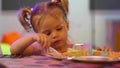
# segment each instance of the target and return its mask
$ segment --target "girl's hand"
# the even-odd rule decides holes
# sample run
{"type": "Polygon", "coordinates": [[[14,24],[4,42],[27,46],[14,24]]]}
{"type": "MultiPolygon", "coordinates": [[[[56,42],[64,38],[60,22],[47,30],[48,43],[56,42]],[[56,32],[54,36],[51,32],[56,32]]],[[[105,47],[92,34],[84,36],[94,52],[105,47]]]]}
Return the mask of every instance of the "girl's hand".
{"type": "Polygon", "coordinates": [[[43,45],[44,48],[48,48],[51,44],[51,42],[50,38],[46,35],[41,33],[38,33],[34,35],[33,39],[37,41],[38,42],[43,45]]]}
{"type": "Polygon", "coordinates": [[[96,50],[103,51],[113,51],[111,49],[105,46],[101,47],[96,47],[96,50]]]}

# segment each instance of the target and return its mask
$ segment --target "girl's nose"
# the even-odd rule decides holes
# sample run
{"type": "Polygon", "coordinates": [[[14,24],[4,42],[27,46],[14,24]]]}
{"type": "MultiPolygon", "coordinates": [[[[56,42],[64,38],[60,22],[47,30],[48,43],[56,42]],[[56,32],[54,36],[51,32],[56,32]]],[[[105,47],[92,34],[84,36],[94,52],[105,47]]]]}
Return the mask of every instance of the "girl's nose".
{"type": "Polygon", "coordinates": [[[52,33],[52,37],[54,40],[57,36],[57,32],[55,31],[53,32],[52,33]]]}

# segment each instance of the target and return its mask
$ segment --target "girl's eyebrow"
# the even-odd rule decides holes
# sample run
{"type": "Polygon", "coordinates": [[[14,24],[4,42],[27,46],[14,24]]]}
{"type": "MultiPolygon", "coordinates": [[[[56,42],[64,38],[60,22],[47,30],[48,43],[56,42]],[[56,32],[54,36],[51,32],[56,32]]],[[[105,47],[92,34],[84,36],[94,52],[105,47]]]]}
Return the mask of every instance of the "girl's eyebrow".
{"type": "Polygon", "coordinates": [[[50,31],[51,30],[45,29],[47,30],[40,31],[43,33],[50,31]]]}
{"type": "Polygon", "coordinates": [[[57,25],[56,28],[59,27],[64,26],[63,22],[62,24],[57,25]]]}
{"type": "MultiPolygon", "coordinates": [[[[58,25],[54,28],[57,28],[65,25],[63,23],[58,25]]],[[[50,31],[49,29],[44,29],[46,30],[40,31],[43,33],[50,31]]]]}

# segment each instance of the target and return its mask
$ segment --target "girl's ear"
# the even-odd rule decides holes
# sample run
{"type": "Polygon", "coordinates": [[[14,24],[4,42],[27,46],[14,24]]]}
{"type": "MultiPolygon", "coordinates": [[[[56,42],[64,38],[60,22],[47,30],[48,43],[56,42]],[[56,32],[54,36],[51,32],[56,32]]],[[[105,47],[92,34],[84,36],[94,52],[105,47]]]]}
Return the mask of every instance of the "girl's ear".
{"type": "Polygon", "coordinates": [[[19,10],[18,15],[19,20],[22,25],[25,29],[26,31],[30,31],[31,29],[30,19],[31,17],[31,10],[27,8],[22,8],[24,9],[19,10]]]}

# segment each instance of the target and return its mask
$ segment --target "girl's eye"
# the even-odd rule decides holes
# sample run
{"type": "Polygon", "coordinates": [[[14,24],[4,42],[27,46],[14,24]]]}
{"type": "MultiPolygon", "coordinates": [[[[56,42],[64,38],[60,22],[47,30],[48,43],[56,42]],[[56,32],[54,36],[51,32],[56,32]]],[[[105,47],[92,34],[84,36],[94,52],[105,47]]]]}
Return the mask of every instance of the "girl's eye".
{"type": "Polygon", "coordinates": [[[48,35],[48,36],[52,33],[50,32],[45,32],[44,34],[48,35]]]}
{"type": "Polygon", "coordinates": [[[57,28],[57,31],[63,30],[61,29],[64,27],[61,27],[57,28]]]}

